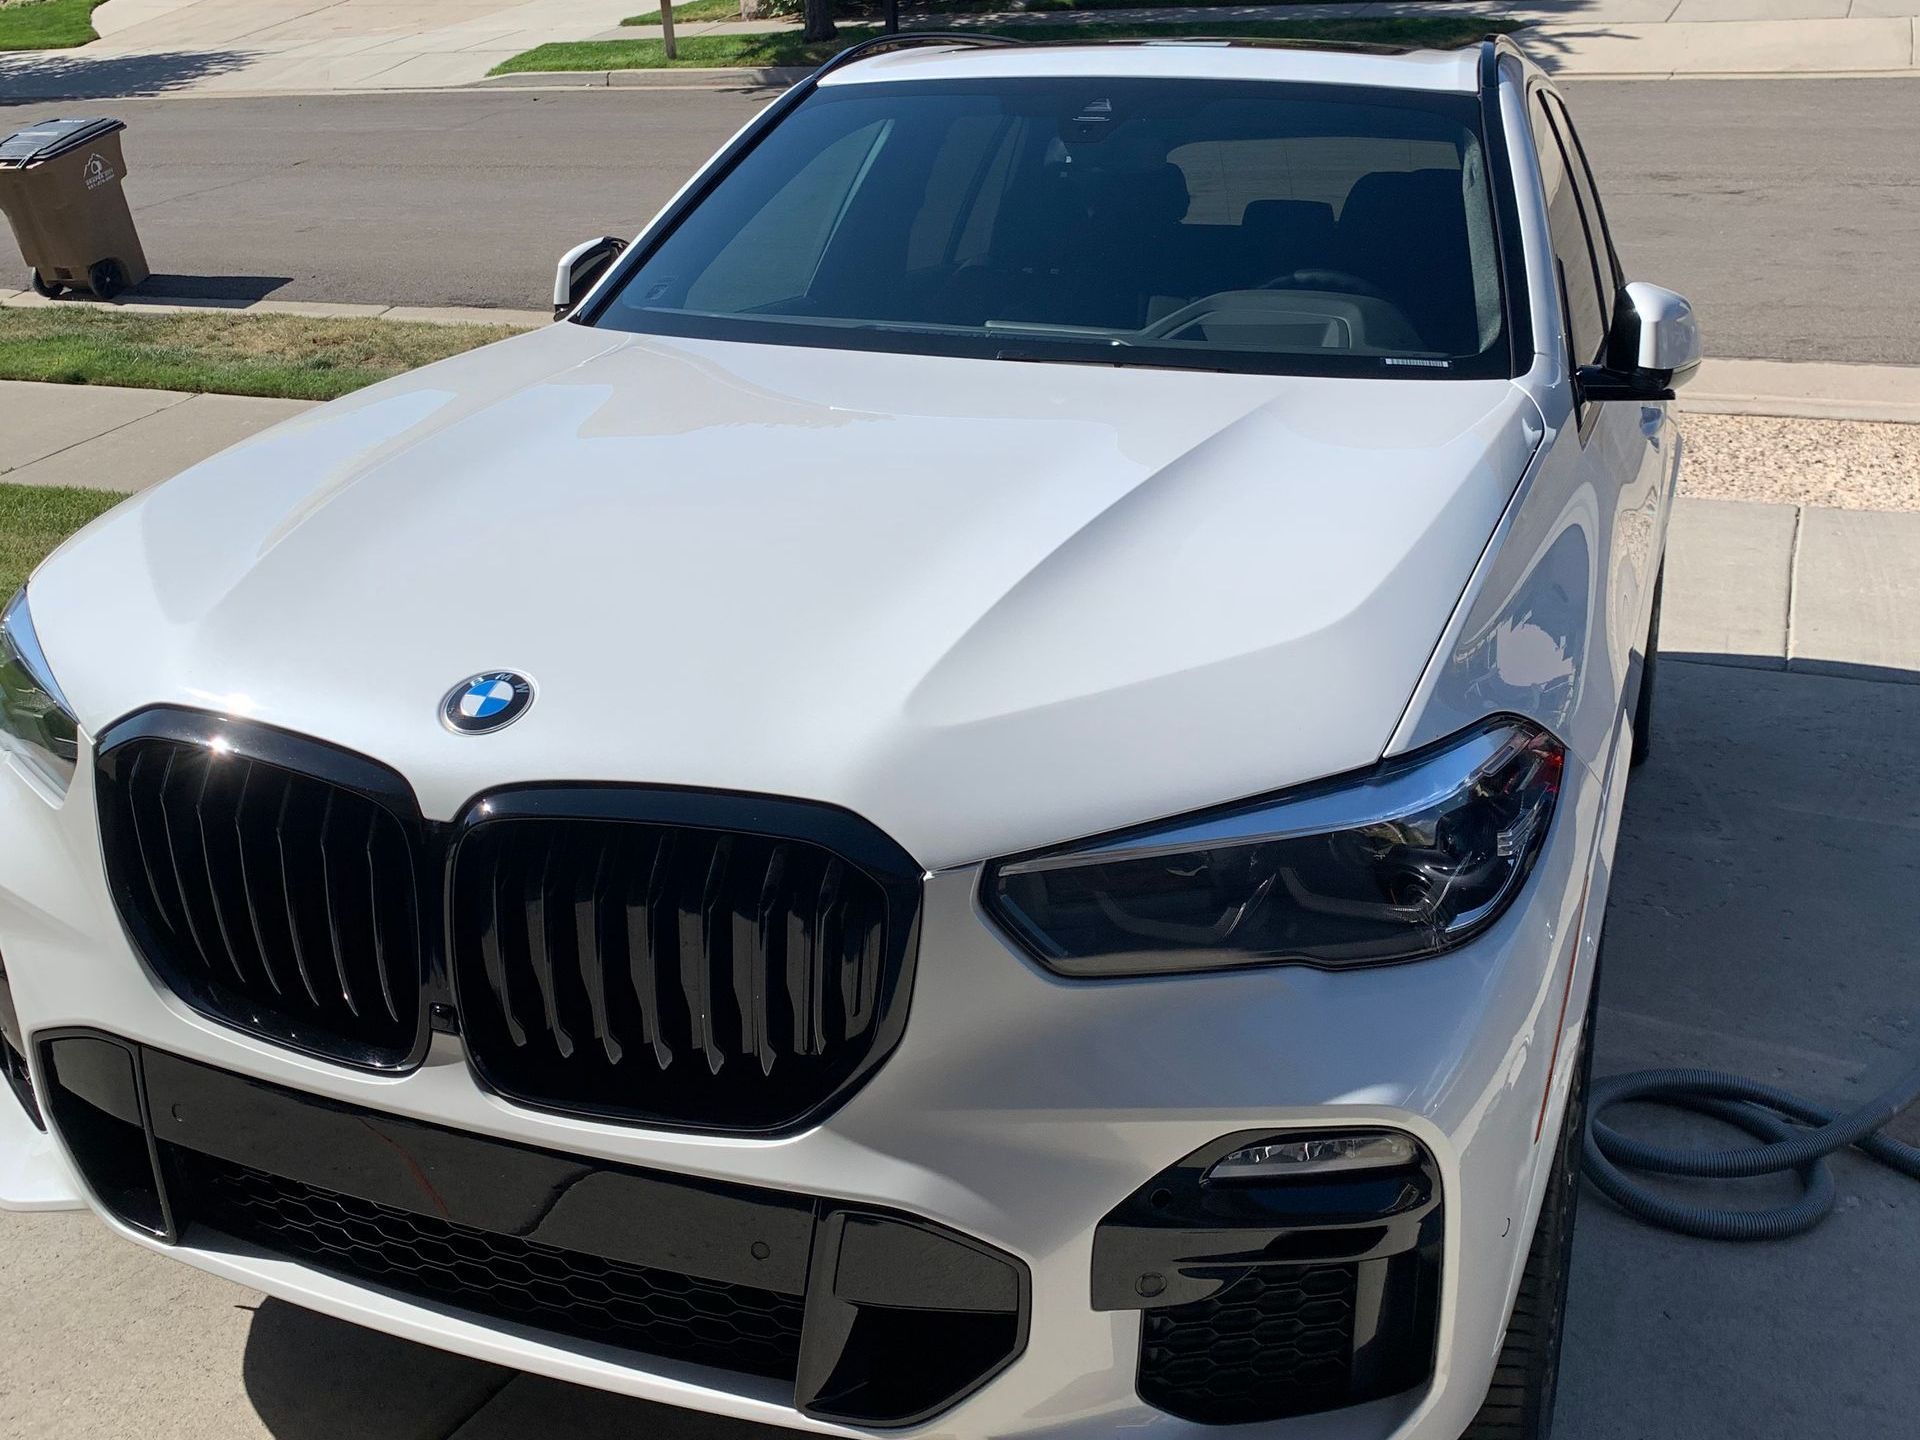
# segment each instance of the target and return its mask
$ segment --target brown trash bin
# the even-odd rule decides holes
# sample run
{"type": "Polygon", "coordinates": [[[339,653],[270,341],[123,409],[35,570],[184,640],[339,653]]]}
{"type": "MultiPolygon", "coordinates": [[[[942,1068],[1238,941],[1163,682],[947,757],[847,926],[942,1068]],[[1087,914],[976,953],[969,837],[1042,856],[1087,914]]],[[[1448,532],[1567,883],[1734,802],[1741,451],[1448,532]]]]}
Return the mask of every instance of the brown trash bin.
{"type": "Polygon", "coordinates": [[[120,135],[125,123],[111,119],[60,119],[56,117],[0,140],[0,208],[7,216],[37,292],[47,296],[65,288],[86,288],[104,300],[141,283],[150,273],[122,188],[125,166],[120,135]]]}

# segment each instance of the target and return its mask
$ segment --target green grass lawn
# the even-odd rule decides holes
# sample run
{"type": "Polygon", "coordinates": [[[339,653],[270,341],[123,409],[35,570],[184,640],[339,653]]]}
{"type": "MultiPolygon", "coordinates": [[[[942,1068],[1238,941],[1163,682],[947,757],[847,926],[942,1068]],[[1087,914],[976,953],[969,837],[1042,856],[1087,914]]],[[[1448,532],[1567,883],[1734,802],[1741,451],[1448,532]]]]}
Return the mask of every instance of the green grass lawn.
{"type": "MultiPolygon", "coordinates": [[[[739,0],[690,0],[685,4],[677,4],[672,8],[676,22],[692,23],[714,21],[737,21],[740,17],[739,0]]],[[[620,23],[624,26],[656,26],[660,24],[660,12],[656,10],[625,18],[620,23]]]]}
{"type": "MultiPolygon", "coordinates": [[[[682,37],[677,60],[668,62],[658,39],[546,43],[495,66],[492,75],[544,71],[587,71],[626,69],[814,66],[823,62],[842,49],[880,33],[873,27],[843,27],[835,40],[809,44],[795,31],[682,37]]],[[[1033,41],[1088,40],[1230,34],[1243,37],[1447,47],[1518,28],[1514,23],[1488,17],[1467,15],[1370,19],[1282,21],[1241,24],[1186,23],[1146,26],[1093,23],[1057,24],[1036,23],[979,30],[980,34],[1003,34],[1033,41]]]]}
{"type": "MultiPolygon", "coordinates": [[[[901,15],[907,21],[953,14],[1078,12],[1120,9],[1155,8],[1153,0],[902,0],[901,15]]],[[[738,0],[693,0],[673,6],[676,22],[739,21],[738,0]]],[[[835,0],[835,18],[878,19],[884,15],[884,0],[835,0]]],[[[1255,0],[1169,0],[1173,7],[1201,10],[1245,5],[1255,0]]],[[[656,26],[661,23],[658,9],[622,19],[622,26],[656,26]]],[[[1322,4],[1322,0],[1258,0],[1261,4],[1322,4]]],[[[798,4],[785,8],[777,7],[768,14],[799,16],[798,4]]]]}
{"type": "Polygon", "coordinates": [[[0,311],[0,379],[114,385],[321,401],[518,332],[517,327],[407,323],[373,319],[318,319],[298,316],[213,313],[141,314],[130,308],[109,310],[75,305],[0,311]]]}
{"type": "Polygon", "coordinates": [[[123,494],[98,490],[20,485],[0,483],[0,605],[12,596],[38,562],[68,536],[127,497],[123,494]]]}
{"type": "Polygon", "coordinates": [[[84,44],[98,38],[90,23],[90,12],[103,0],[0,0],[0,52],[67,48],[84,44]]]}

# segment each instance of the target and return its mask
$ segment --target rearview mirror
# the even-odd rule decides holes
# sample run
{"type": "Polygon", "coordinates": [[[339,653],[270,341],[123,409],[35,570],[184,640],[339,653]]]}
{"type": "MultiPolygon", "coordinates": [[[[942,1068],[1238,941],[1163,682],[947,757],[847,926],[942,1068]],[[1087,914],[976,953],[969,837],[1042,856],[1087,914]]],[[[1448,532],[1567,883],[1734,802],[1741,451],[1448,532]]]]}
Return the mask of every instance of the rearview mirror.
{"type": "Polygon", "coordinates": [[[612,236],[603,236],[575,246],[561,257],[556,270],[553,299],[553,313],[556,320],[564,317],[585,297],[628,244],[627,240],[612,236]]]}
{"type": "Polygon", "coordinates": [[[1644,282],[1631,282],[1622,288],[1616,305],[1614,325],[1608,340],[1607,364],[1581,366],[1579,384],[1582,398],[1591,401],[1672,399],[1676,387],[1687,382],[1697,370],[1702,357],[1698,327],[1689,303],[1675,292],[1644,282]]]}

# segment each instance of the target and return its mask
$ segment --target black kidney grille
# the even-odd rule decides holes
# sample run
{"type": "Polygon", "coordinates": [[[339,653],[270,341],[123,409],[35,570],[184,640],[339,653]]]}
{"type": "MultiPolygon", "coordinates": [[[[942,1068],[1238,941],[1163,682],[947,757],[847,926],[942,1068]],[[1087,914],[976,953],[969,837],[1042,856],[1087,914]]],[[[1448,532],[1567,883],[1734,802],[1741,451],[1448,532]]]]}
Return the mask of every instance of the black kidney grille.
{"type": "Polygon", "coordinates": [[[399,1065],[413,1051],[419,1028],[422,946],[412,840],[395,814],[357,791],[200,743],[150,738],[131,742],[114,757],[113,783],[101,792],[107,864],[120,903],[149,961],[176,992],[203,1011],[311,1050],[369,1064],[399,1065]]]}
{"type": "Polygon", "coordinates": [[[598,819],[507,819],[480,825],[460,846],[455,860],[453,970],[467,1046],[481,1075],[503,1093],[537,1104],[679,1124],[765,1129],[791,1122],[829,1097],[861,1068],[878,1040],[896,958],[886,892],[868,873],[818,844],[757,834],[598,819]]]}
{"type": "Polygon", "coordinates": [[[558,1333],[751,1374],[792,1381],[798,1364],[803,1302],[796,1296],[625,1263],[421,1215],[170,1147],[170,1165],[184,1185],[191,1218],[277,1253],[299,1256],[327,1269],[424,1298],[443,1300],[485,1315],[519,1321],[558,1333]]]}

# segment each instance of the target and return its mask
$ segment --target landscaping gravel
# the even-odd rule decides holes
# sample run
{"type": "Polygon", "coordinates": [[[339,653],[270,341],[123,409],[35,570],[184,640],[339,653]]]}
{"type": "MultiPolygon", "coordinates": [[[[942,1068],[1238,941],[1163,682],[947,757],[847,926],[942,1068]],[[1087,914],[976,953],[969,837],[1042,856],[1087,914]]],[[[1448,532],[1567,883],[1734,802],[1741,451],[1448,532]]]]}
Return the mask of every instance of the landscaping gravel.
{"type": "Polygon", "coordinates": [[[1920,425],[1697,414],[1685,414],[1677,420],[1685,442],[1680,492],[1692,496],[1855,509],[1920,511],[1920,425]]]}

